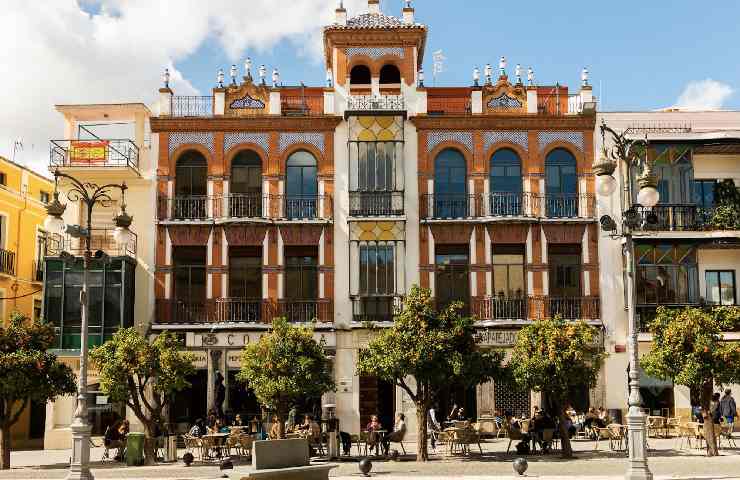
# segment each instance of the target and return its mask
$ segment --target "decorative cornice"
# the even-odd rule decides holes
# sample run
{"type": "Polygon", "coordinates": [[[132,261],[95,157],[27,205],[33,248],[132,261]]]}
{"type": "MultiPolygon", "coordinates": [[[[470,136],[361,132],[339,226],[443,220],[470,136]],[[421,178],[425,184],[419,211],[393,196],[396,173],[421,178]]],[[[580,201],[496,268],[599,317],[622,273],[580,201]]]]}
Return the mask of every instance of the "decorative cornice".
{"type": "Polygon", "coordinates": [[[150,119],[152,133],[165,132],[217,132],[221,131],[228,132],[257,131],[262,132],[282,131],[280,132],[329,131],[333,132],[343,119],[339,116],[318,116],[309,118],[299,117],[287,117],[275,115],[266,115],[262,116],[242,117],[214,117],[192,118],[168,117],[154,117],[150,119]]]}
{"type": "Polygon", "coordinates": [[[595,125],[595,116],[582,116],[578,115],[568,116],[524,115],[506,114],[508,115],[455,115],[433,116],[414,116],[409,119],[419,130],[539,130],[550,130],[554,129],[593,132],[595,125]]]}
{"type": "Polygon", "coordinates": [[[405,52],[403,48],[397,47],[350,47],[346,49],[346,54],[348,59],[351,59],[356,56],[366,56],[374,60],[376,60],[387,55],[396,56],[402,59],[405,57],[405,52]]]}

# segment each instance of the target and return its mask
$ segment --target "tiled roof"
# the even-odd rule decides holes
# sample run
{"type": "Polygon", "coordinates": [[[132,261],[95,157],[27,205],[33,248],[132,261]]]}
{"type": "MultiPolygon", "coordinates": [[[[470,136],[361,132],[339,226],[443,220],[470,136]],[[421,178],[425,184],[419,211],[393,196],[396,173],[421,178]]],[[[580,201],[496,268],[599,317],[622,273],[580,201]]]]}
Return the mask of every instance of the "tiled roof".
{"type": "Polygon", "coordinates": [[[391,16],[375,13],[366,13],[347,19],[347,26],[335,24],[328,26],[329,29],[374,29],[397,28],[424,28],[424,25],[418,24],[405,24],[401,19],[391,16]]]}

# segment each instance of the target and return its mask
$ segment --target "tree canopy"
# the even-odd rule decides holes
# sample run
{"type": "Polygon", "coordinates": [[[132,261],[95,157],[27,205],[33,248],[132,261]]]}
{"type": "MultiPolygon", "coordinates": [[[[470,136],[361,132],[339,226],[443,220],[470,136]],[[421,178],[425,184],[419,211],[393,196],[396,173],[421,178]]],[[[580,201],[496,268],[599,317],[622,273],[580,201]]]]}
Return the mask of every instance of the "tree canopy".
{"type": "MultiPolygon", "coordinates": [[[[683,385],[700,394],[701,404],[706,415],[709,410],[712,392],[716,383],[720,385],[740,382],[740,342],[723,340],[722,332],[740,330],[740,310],[736,307],[715,307],[710,309],[694,308],[670,309],[658,306],[656,317],[648,326],[653,336],[653,345],[651,351],[641,358],[641,365],[647,374],[662,379],[671,379],[675,384],[683,385]]],[[[717,454],[715,445],[710,441],[709,455],[717,454]]],[[[713,432],[706,432],[709,438],[714,438],[713,432]]],[[[711,419],[706,424],[711,425],[711,419]]]]}
{"type": "MultiPolygon", "coordinates": [[[[564,421],[564,409],[568,400],[569,393],[576,388],[596,386],[599,372],[606,355],[599,341],[599,331],[583,321],[575,322],[566,321],[557,316],[550,319],[538,320],[522,328],[519,332],[509,365],[516,383],[520,388],[542,392],[557,415],[564,421]]],[[[572,451],[567,432],[563,432],[564,422],[560,421],[563,456],[572,456],[572,451]]]]}
{"type": "Polygon", "coordinates": [[[336,389],[332,375],[331,364],[324,350],[325,345],[324,341],[317,342],[313,335],[314,331],[312,327],[291,325],[285,318],[275,318],[273,322],[270,331],[261,337],[259,341],[245,346],[241,358],[241,369],[236,379],[247,384],[253,390],[258,401],[276,411],[282,419],[290,404],[302,398],[319,397],[326,392],[336,389]]]}
{"type": "Polygon", "coordinates": [[[18,420],[31,401],[44,403],[50,401],[61,395],[70,395],[76,392],[75,376],[68,366],[58,361],[56,356],[46,350],[53,347],[55,338],[53,326],[39,322],[32,322],[29,318],[18,312],[12,312],[10,318],[10,322],[7,328],[0,327],[0,390],[0,447],[2,454],[0,461],[0,469],[10,469],[10,429],[18,420]]]}
{"type": "Polygon", "coordinates": [[[147,462],[151,464],[156,456],[152,440],[163,425],[162,414],[164,407],[168,404],[173,393],[190,387],[187,377],[194,373],[193,356],[183,351],[179,341],[173,333],[163,332],[150,342],[133,328],[125,328],[115,333],[113,338],[90,352],[91,361],[99,370],[101,391],[109,395],[113,402],[125,403],[134,413],[145,427],[147,439],[145,450],[147,462]]]}
{"type": "Polygon", "coordinates": [[[467,387],[505,376],[505,370],[502,365],[503,351],[478,349],[475,338],[474,319],[462,314],[462,303],[456,302],[440,310],[436,309],[434,301],[429,290],[414,286],[404,300],[402,309],[395,317],[393,327],[375,331],[375,336],[365,349],[360,350],[357,371],[358,375],[373,376],[403,388],[415,404],[417,411],[418,447],[416,460],[425,461],[428,457],[426,442],[426,413],[442,389],[451,385],[467,387]]]}

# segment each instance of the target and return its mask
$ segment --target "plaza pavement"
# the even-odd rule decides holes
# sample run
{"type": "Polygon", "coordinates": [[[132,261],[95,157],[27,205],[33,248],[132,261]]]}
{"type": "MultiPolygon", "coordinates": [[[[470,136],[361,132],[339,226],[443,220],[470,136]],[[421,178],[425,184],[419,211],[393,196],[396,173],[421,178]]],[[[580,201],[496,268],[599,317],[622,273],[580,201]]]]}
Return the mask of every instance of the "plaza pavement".
{"type": "MultiPolygon", "coordinates": [[[[399,461],[373,460],[372,477],[382,480],[408,479],[417,480],[440,480],[444,479],[469,480],[510,479],[514,478],[511,462],[517,456],[505,453],[509,439],[500,438],[483,442],[483,456],[478,453],[477,447],[473,449],[475,453],[469,457],[448,458],[434,453],[431,461],[423,464],[414,462],[415,443],[404,443],[408,454],[399,461]]],[[[557,455],[530,455],[526,457],[529,463],[527,477],[545,480],[608,480],[622,478],[626,467],[626,454],[610,451],[608,443],[601,441],[597,452],[593,441],[575,441],[573,445],[577,458],[572,460],[563,460],[557,455]]],[[[722,449],[720,457],[706,458],[701,450],[689,449],[677,450],[676,440],[650,439],[650,466],[657,479],[740,479],[740,448],[722,449]]],[[[176,464],[162,464],[150,467],[129,467],[113,462],[99,463],[103,453],[103,448],[94,448],[91,454],[96,479],[198,480],[219,478],[222,474],[216,464],[197,463],[187,468],[180,462],[176,464]]],[[[70,454],[70,450],[14,451],[11,456],[12,470],[0,472],[0,479],[61,479],[65,477],[70,454]]],[[[331,474],[333,480],[345,480],[365,478],[358,473],[357,459],[336,461],[339,466],[331,474]]]]}

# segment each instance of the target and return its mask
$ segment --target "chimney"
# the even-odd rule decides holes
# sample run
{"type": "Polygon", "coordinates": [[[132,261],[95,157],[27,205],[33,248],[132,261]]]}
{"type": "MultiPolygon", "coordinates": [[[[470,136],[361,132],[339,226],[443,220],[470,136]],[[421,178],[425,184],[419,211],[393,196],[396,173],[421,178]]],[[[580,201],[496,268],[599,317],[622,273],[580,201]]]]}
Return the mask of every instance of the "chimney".
{"type": "Polygon", "coordinates": [[[414,25],[414,9],[411,0],[407,0],[404,8],[403,9],[403,20],[404,24],[409,25],[414,25]]]}
{"type": "Polygon", "coordinates": [[[380,14],[380,0],[368,0],[368,12],[371,14],[380,14]]]}
{"type": "Polygon", "coordinates": [[[335,11],[335,23],[341,26],[347,26],[347,11],[343,5],[343,1],[340,1],[339,7],[335,11]]]}

